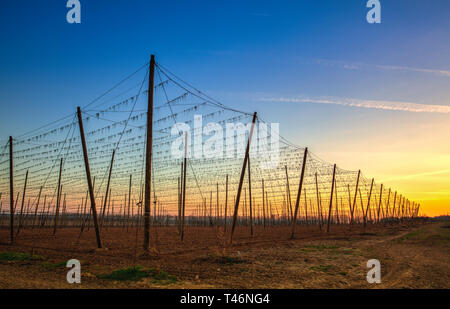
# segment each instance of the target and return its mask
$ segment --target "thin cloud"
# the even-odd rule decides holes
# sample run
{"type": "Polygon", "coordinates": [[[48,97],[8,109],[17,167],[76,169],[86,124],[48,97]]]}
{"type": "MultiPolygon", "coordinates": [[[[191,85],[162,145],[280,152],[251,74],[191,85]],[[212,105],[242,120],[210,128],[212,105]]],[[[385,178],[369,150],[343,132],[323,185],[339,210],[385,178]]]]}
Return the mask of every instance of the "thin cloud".
{"type": "Polygon", "coordinates": [[[444,77],[450,77],[450,71],[444,70],[438,70],[430,69],[418,68],[402,66],[392,66],[380,65],[376,65],[377,68],[384,70],[407,71],[423,73],[427,73],[436,75],[444,77]]]}
{"type": "Polygon", "coordinates": [[[433,105],[393,101],[369,100],[342,98],[294,98],[278,97],[264,98],[264,97],[257,100],[259,101],[267,102],[296,103],[328,104],[351,107],[355,107],[375,109],[421,113],[439,113],[446,114],[450,113],[450,106],[442,105],[433,105]]]}
{"type": "Polygon", "coordinates": [[[372,68],[385,71],[395,71],[414,72],[428,74],[432,74],[437,76],[446,77],[450,77],[450,71],[446,70],[431,69],[423,68],[419,68],[406,66],[388,65],[370,64],[358,62],[351,62],[330,60],[318,59],[314,61],[318,64],[327,66],[332,67],[337,67],[349,70],[369,69],[372,68]]]}
{"type": "Polygon", "coordinates": [[[415,178],[427,176],[439,175],[444,174],[448,174],[450,173],[450,169],[445,169],[443,170],[433,171],[420,173],[416,174],[403,175],[390,178],[381,180],[382,181],[389,181],[398,180],[415,178]]]}

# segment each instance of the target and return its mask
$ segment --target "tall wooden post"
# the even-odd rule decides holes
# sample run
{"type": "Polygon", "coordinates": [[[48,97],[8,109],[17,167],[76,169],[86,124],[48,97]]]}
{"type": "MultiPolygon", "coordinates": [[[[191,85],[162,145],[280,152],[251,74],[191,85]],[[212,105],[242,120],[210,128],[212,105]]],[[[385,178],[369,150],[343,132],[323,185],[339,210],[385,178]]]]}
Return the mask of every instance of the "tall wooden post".
{"type": "Polygon", "coordinates": [[[44,186],[41,186],[39,192],[36,205],[35,210],[32,226],[32,229],[34,229],[37,215],[40,199],[43,187],[44,186]]]}
{"type": "Polygon", "coordinates": [[[186,181],[187,161],[187,148],[188,136],[186,132],[185,135],[185,145],[184,162],[183,167],[184,165],[183,176],[183,182],[182,202],[182,206],[181,235],[181,241],[185,240],[184,239],[184,234],[185,214],[185,209],[186,181]]]}
{"type": "Polygon", "coordinates": [[[358,171],[357,180],[356,182],[355,193],[353,201],[353,204],[351,209],[351,213],[350,226],[353,222],[353,219],[356,202],[358,189],[359,184],[360,176],[361,171],[359,169],[358,171]]]}
{"type": "Polygon", "coordinates": [[[218,223],[219,224],[220,215],[219,198],[219,185],[217,181],[216,186],[216,220],[218,223]]]}
{"type": "Polygon", "coordinates": [[[392,213],[393,216],[396,216],[396,212],[395,214],[396,208],[395,210],[397,195],[397,191],[395,191],[394,196],[393,208],[392,213]]]}
{"type": "Polygon", "coordinates": [[[333,169],[332,184],[330,197],[329,210],[327,226],[327,233],[329,233],[330,222],[331,218],[332,204],[333,200],[333,196],[335,181],[336,165],[335,163],[333,169]]]}
{"type": "Polygon", "coordinates": [[[130,174],[129,187],[128,200],[127,215],[127,219],[126,226],[128,232],[130,216],[131,198],[132,180],[132,174],[130,174]]]}
{"type": "Polygon", "coordinates": [[[44,195],[44,200],[42,209],[41,214],[40,220],[38,222],[38,226],[42,226],[43,228],[43,222],[44,224],[43,220],[45,215],[46,199],[46,195],[44,195]]]}
{"type": "Polygon", "coordinates": [[[226,176],[226,185],[225,202],[225,206],[224,223],[224,232],[226,232],[227,222],[227,208],[228,192],[228,173],[226,176]]]}
{"type": "Polygon", "coordinates": [[[334,185],[335,193],[335,202],[336,208],[335,206],[336,214],[336,222],[339,226],[340,223],[339,218],[338,196],[337,185],[337,181],[335,177],[335,187],[334,185]]]}
{"type": "Polygon", "coordinates": [[[289,210],[288,217],[289,217],[291,221],[293,217],[293,213],[291,199],[291,195],[289,182],[288,173],[287,165],[285,165],[286,183],[288,196],[287,200],[288,199],[289,206],[289,210]]]}
{"type": "Polygon", "coordinates": [[[364,229],[365,230],[367,222],[367,215],[369,211],[370,207],[370,203],[372,192],[374,181],[373,177],[372,180],[369,194],[368,198],[368,202],[367,207],[365,212],[363,225],[364,229]]]}
{"type": "Polygon", "coordinates": [[[9,137],[10,159],[10,239],[12,245],[14,241],[14,197],[13,176],[13,140],[12,136],[9,137]]]}
{"type": "Polygon", "coordinates": [[[388,195],[388,197],[386,207],[386,218],[389,218],[390,206],[390,202],[391,188],[389,188],[388,195]]]}
{"type": "MultiPolygon", "coordinates": [[[[66,220],[65,215],[66,217],[66,193],[64,193],[63,206],[62,214],[61,223],[64,227],[66,220]]],[[[61,191],[62,189],[63,185],[62,187],[61,185],[61,191]]]]}
{"type": "Polygon", "coordinates": [[[153,135],[153,103],[154,81],[155,57],[151,55],[149,71],[148,101],[147,122],[146,150],[145,181],[144,212],[144,242],[143,246],[144,250],[148,250],[149,246],[150,220],[150,216],[151,178],[152,149],[153,135]]]}
{"type": "Polygon", "coordinates": [[[56,208],[55,215],[54,227],[53,231],[53,235],[57,234],[56,233],[58,219],[60,204],[61,186],[61,181],[63,162],[63,158],[61,158],[60,161],[60,168],[58,181],[57,196],[56,208]]]}
{"type": "Polygon", "coordinates": [[[298,192],[296,201],[295,208],[294,216],[292,222],[291,239],[295,238],[294,237],[295,227],[297,219],[298,210],[300,201],[300,197],[303,183],[305,171],[308,149],[306,146],[304,153],[302,165],[301,175],[300,178],[298,192]]]}
{"type": "Polygon", "coordinates": [[[249,137],[246,150],[242,169],[239,183],[234,212],[231,230],[230,240],[230,244],[231,244],[236,222],[238,211],[240,199],[241,192],[244,178],[246,166],[248,161],[251,141],[257,116],[257,115],[256,111],[253,116],[252,123],[252,125],[249,133],[249,137]]]}
{"type": "Polygon", "coordinates": [[[178,201],[177,199],[178,205],[178,212],[177,223],[178,233],[181,234],[181,199],[182,185],[181,181],[183,172],[183,161],[181,164],[181,172],[180,177],[178,177],[178,189],[177,193],[178,201]]]}
{"type": "Polygon", "coordinates": [[[27,170],[24,184],[24,188],[22,201],[21,206],[19,219],[19,223],[16,235],[18,235],[20,231],[22,226],[23,214],[24,203],[26,194],[26,190],[28,175],[28,170],[27,170]]]}
{"type": "MultiPolygon", "coordinates": [[[[318,176],[316,171],[315,176],[316,196],[317,202],[317,210],[319,226],[319,229],[322,230],[322,222],[321,217],[322,213],[321,202],[319,194],[318,185],[318,176]]],[[[306,216],[306,220],[308,223],[308,220],[306,216]]]]}
{"type": "Polygon", "coordinates": [[[264,183],[264,179],[262,179],[262,197],[263,213],[263,224],[264,228],[266,227],[266,223],[265,206],[265,194],[264,183]]]}
{"type": "Polygon", "coordinates": [[[382,202],[382,198],[383,188],[383,184],[381,184],[380,189],[380,194],[378,206],[377,213],[377,223],[379,223],[380,212],[381,210],[382,204],[381,206],[382,202]]]}
{"type": "Polygon", "coordinates": [[[304,188],[304,192],[305,206],[305,214],[307,214],[307,206],[308,208],[307,201],[307,193],[306,188],[304,188]]]}
{"type": "Polygon", "coordinates": [[[211,228],[213,226],[212,213],[212,189],[210,192],[210,196],[209,211],[209,218],[211,228]]]}
{"type": "Polygon", "coordinates": [[[107,183],[105,198],[103,208],[101,222],[101,228],[103,227],[103,223],[105,214],[105,211],[108,199],[108,193],[111,194],[110,191],[110,182],[112,171],[114,159],[115,153],[115,148],[112,153],[112,155],[109,172],[107,183]]]}
{"type": "Polygon", "coordinates": [[[83,149],[83,153],[86,173],[88,185],[91,204],[91,209],[93,217],[94,224],[96,235],[97,244],[98,248],[102,248],[99,228],[97,218],[97,214],[93,189],[91,176],[88,156],[86,142],[84,133],[84,129],[82,119],[81,111],[80,107],[77,107],[77,111],[79,126],[82,145],[83,149]]]}
{"type": "Polygon", "coordinates": [[[253,235],[253,221],[252,204],[252,200],[251,183],[251,172],[250,161],[250,157],[248,160],[248,179],[249,185],[248,183],[249,189],[249,201],[250,219],[250,233],[252,237],[253,235]]]}

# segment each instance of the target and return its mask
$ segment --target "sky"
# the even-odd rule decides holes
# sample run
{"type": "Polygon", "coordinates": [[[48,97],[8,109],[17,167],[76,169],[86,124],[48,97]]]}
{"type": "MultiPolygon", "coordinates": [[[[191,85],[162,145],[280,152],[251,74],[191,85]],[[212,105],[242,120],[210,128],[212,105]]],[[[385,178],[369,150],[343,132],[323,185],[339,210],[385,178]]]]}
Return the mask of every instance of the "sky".
{"type": "Polygon", "coordinates": [[[69,24],[66,20],[66,0],[2,0],[0,6],[0,133],[1,144],[10,135],[19,135],[74,112],[76,106],[86,104],[124,77],[147,62],[151,53],[155,54],[157,61],[197,87],[227,105],[251,112],[255,111],[267,121],[280,123],[280,134],[301,146],[306,146],[324,160],[350,170],[361,169],[365,174],[421,203],[423,214],[434,215],[450,213],[450,61],[450,2],[446,0],[381,0],[381,24],[368,24],[366,0],[327,1],[323,0],[268,1],[195,1],[81,0],[81,24],[69,24]]]}

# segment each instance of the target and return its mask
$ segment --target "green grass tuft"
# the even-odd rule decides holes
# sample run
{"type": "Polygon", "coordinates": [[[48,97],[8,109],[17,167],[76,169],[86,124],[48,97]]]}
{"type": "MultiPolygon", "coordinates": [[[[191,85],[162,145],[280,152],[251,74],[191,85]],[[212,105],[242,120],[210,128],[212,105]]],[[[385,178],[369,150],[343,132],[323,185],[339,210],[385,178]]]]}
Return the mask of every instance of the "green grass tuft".
{"type": "Polygon", "coordinates": [[[417,240],[424,232],[423,230],[419,229],[418,229],[395,239],[394,241],[401,242],[409,240],[417,240]]]}
{"type": "Polygon", "coordinates": [[[40,260],[44,260],[44,257],[37,255],[33,255],[25,253],[13,252],[2,252],[4,253],[0,253],[0,260],[3,261],[21,261],[40,260]]]}
{"type": "Polygon", "coordinates": [[[308,245],[304,248],[319,250],[329,250],[338,249],[339,247],[340,246],[330,245],[308,245]]]}
{"type": "Polygon", "coordinates": [[[310,269],[315,271],[328,272],[334,267],[331,265],[320,265],[318,266],[312,266],[310,269]]]}
{"type": "Polygon", "coordinates": [[[155,269],[147,269],[141,266],[135,266],[137,267],[132,267],[115,270],[109,274],[105,274],[97,275],[98,278],[107,280],[122,281],[139,281],[144,278],[152,278],[154,283],[173,283],[177,281],[176,277],[168,274],[167,272],[154,270],[155,269]]]}
{"type": "Polygon", "coordinates": [[[41,265],[46,269],[50,270],[51,269],[61,268],[65,268],[67,264],[67,262],[53,263],[43,262],[41,265]]]}
{"type": "Polygon", "coordinates": [[[231,265],[238,264],[247,263],[248,261],[238,257],[234,257],[223,255],[207,255],[209,256],[198,258],[197,260],[201,262],[206,262],[218,264],[223,265],[231,265]]]}

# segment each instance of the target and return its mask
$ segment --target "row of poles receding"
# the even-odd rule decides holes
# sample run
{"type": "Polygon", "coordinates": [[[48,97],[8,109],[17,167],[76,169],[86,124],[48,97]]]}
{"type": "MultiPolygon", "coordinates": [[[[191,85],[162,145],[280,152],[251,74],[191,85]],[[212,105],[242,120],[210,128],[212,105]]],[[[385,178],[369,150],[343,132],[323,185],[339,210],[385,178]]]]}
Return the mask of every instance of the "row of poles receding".
{"type": "MultiPolygon", "coordinates": [[[[83,213],[81,204],[76,214],[70,214],[66,212],[65,193],[63,201],[62,220],[66,226],[76,226],[78,222],[81,229],[80,236],[87,222],[90,229],[91,220],[95,230],[98,249],[102,247],[100,231],[103,225],[129,227],[131,194],[131,174],[130,178],[130,187],[128,197],[128,215],[125,217],[125,206],[119,214],[114,214],[114,203],[110,214],[111,192],[110,185],[115,153],[113,149],[110,165],[105,196],[102,200],[100,222],[98,218],[93,180],[92,180],[80,106],[77,112],[88,190],[83,213]],[[90,212],[87,216],[86,206],[88,197],[90,201],[90,212]]],[[[262,179],[262,194],[263,214],[256,214],[254,201],[252,197],[252,191],[250,160],[249,152],[257,116],[254,112],[239,180],[237,193],[234,198],[234,207],[229,238],[231,244],[235,228],[239,221],[245,224],[249,221],[251,236],[254,232],[252,227],[259,224],[266,225],[266,210],[269,206],[267,194],[264,189],[264,179],[262,179]],[[246,170],[248,175],[249,211],[248,220],[239,220],[239,208],[246,170]]],[[[137,215],[131,215],[131,225],[139,227],[141,223],[140,218],[144,217],[144,238],[143,249],[148,250],[150,243],[150,217],[152,156],[153,120],[153,99],[155,60],[153,54],[150,60],[148,98],[147,127],[145,149],[145,165],[144,200],[140,199],[137,215]]],[[[186,221],[186,191],[187,159],[187,134],[186,134],[184,159],[181,165],[181,174],[178,187],[178,216],[171,216],[165,210],[163,205],[157,203],[155,194],[154,198],[154,220],[155,224],[165,225],[176,224],[182,241],[183,240],[186,221]]],[[[290,238],[294,238],[296,226],[299,222],[299,211],[308,153],[308,148],[305,148],[303,158],[296,200],[293,209],[290,193],[287,166],[286,167],[286,183],[289,194],[286,203],[286,216],[271,216],[267,222],[274,224],[291,224],[290,238]]],[[[31,227],[43,227],[50,224],[49,214],[45,214],[46,195],[44,201],[42,213],[38,216],[38,207],[43,187],[40,188],[34,213],[32,219],[28,216],[24,216],[24,204],[28,174],[27,170],[26,175],[18,226],[16,233],[19,233],[25,222],[32,222],[31,227]]],[[[362,220],[364,228],[372,216],[370,205],[374,180],[372,179],[367,206],[364,207],[359,187],[360,177],[360,170],[358,173],[354,197],[351,203],[349,187],[349,217],[344,215],[341,220],[347,222],[351,225],[355,223],[356,205],[358,191],[361,198],[361,206],[362,220]]],[[[226,180],[225,217],[221,219],[217,210],[216,223],[213,223],[211,212],[211,200],[209,218],[206,209],[206,198],[203,202],[204,210],[200,205],[195,209],[195,214],[188,217],[189,224],[196,225],[201,225],[208,221],[211,226],[221,224],[227,230],[228,180],[228,174],[226,180]]],[[[336,163],[333,168],[328,214],[326,222],[326,231],[329,232],[331,223],[339,223],[336,181],[336,163]],[[332,216],[333,194],[336,199],[336,220],[332,216]]],[[[15,213],[13,180],[13,138],[9,137],[10,151],[10,242],[14,243],[14,221],[15,213]]],[[[56,234],[60,212],[62,193],[61,175],[63,166],[63,160],[61,157],[56,199],[56,206],[53,223],[53,234],[56,234]]],[[[401,218],[412,218],[417,217],[420,205],[411,203],[403,197],[401,208],[401,218]]],[[[310,223],[315,222],[321,230],[325,223],[318,190],[316,172],[317,209],[315,221],[314,215],[310,214],[310,223]]],[[[390,219],[400,217],[400,205],[396,214],[395,209],[397,199],[395,192],[393,210],[390,219]]],[[[383,188],[381,187],[379,207],[374,213],[379,223],[381,207],[381,197],[383,188]]],[[[306,219],[299,223],[308,223],[308,214],[305,188],[305,209],[306,219]]],[[[389,213],[382,211],[382,218],[389,219],[389,213]]],[[[219,203],[217,195],[217,208],[219,203]]],[[[388,206],[390,196],[389,190],[388,206]]]]}

